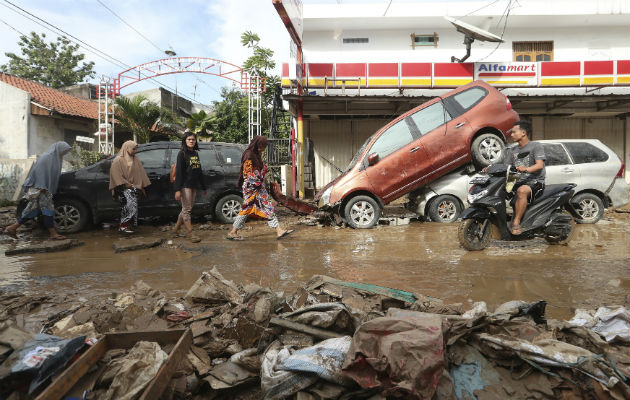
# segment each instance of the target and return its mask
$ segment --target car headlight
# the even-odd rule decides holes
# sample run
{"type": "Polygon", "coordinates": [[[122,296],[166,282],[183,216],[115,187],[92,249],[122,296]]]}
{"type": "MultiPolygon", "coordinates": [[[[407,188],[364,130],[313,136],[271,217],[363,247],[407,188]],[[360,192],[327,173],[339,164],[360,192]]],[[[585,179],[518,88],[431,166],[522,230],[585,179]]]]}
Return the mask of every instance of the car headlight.
{"type": "Polygon", "coordinates": [[[329,201],[332,190],[332,186],[325,190],[321,196],[319,201],[318,204],[319,207],[323,207],[329,204],[329,201]]]}
{"type": "Polygon", "coordinates": [[[474,194],[468,194],[468,203],[471,204],[487,195],[488,193],[488,189],[486,189],[474,194]]]}

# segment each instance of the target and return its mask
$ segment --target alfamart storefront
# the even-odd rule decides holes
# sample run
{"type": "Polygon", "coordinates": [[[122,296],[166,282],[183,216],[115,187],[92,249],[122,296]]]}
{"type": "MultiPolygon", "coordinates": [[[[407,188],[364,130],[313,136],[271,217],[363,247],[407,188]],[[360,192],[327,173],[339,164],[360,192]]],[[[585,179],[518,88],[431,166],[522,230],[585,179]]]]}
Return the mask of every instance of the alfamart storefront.
{"type": "Polygon", "coordinates": [[[304,119],[304,134],[311,145],[311,158],[306,153],[305,162],[314,169],[314,187],[320,188],[338,175],[340,170],[346,166],[365,139],[393,118],[426,101],[451,89],[480,79],[496,87],[509,97],[514,109],[524,118],[530,119],[534,126],[533,139],[580,138],[597,138],[612,148],[625,162],[627,169],[630,162],[628,144],[630,133],[630,60],[538,62],[419,63],[399,62],[377,63],[309,63],[298,65],[285,63],[283,67],[282,86],[293,115],[297,116],[297,103],[301,101],[304,119]],[[297,94],[298,82],[303,86],[302,96],[297,94]]]}

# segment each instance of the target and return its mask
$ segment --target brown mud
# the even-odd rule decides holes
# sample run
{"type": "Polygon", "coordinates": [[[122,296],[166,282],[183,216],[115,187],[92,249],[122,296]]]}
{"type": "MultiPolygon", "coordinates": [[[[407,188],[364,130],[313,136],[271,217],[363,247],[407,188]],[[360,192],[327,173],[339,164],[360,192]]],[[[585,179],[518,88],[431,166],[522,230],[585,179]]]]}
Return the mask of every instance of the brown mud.
{"type": "MultiPolygon", "coordinates": [[[[573,238],[567,246],[551,246],[541,239],[518,242],[493,241],[485,251],[469,252],[461,248],[457,241],[457,224],[424,223],[416,221],[404,226],[381,226],[370,230],[302,225],[298,217],[285,216],[280,222],[296,231],[284,240],[276,240],[275,233],[263,222],[250,222],[242,232],[245,240],[241,242],[224,240],[229,227],[213,224],[194,227],[203,241],[194,244],[183,238],[172,239],[157,226],[141,226],[136,236],[167,238],[160,247],[116,254],[112,245],[121,238],[115,230],[94,230],[70,236],[85,243],[80,247],[57,253],[7,256],[0,261],[0,291],[9,292],[71,294],[86,298],[124,290],[139,279],[154,288],[174,296],[182,296],[202,272],[216,266],[225,278],[240,283],[254,282],[276,290],[292,291],[309,280],[312,275],[322,274],[343,280],[376,284],[437,297],[448,303],[485,301],[490,308],[514,299],[529,301],[544,300],[548,302],[547,313],[551,318],[570,319],[575,308],[596,308],[601,305],[627,304],[630,290],[630,214],[610,212],[596,225],[576,225],[573,238]]],[[[0,246],[2,253],[17,246],[16,242],[3,236],[0,246]]]]}

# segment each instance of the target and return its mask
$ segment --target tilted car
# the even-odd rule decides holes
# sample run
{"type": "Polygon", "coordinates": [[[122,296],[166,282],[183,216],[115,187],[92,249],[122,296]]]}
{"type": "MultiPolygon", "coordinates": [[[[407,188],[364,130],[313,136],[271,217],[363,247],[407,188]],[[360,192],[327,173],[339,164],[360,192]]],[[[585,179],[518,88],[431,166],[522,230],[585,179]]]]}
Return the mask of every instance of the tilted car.
{"type": "MultiPolygon", "coordinates": [[[[120,204],[112,196],[111,192],[108,188],[110,167],[114,157],[112,156],[87,167],[72,171],[62,173],[54,200],[56,214],[54,219],[57,230],[63,233],[72,233],[82,230],[90,223],[118,219],[120,215],[120,204]]],[[[199,154],[205,182],[208,190],[204,199],[202,191],[198,191],[192,215],[212,215],[220,222],[231,223],[239,211],[242,200],[241,193],[238,187],[238,179],[240,172],[240,162],[245,146],[238,144],[211,142],[199,142],[199,154]]],[[[147,197],[139,196],[139,217],[174,217],[179,214],[181,207],[180,203],[175,201],[173,186],[169,179],[171,164],[175,163],[181,142],[154,142],[139,145],[136,155],[141,161],[152,184],[146,188],[147,197]]]]}
{"type": "Polygon", "coordinates": [[[503,157],[506,142],[514,123],[519,119],[518,114],[513,110],[507,97],[491,86],[481,81],[476,81],[428,101],[393,120],[370,137],[356,154],[345,172],[322,189],[316,197],[319,207],[336,209],[349,225],[355,228],[371,228],[377,223],[383,206],[463,165],[473,162],[478,168],[500,161],[503,157]]]}
{"type": "MultiPolygon", "coordinates": [[[[546,156],[546,184],[575,183],[574,195],[570,202],[577,223],[595,223],[600,220],[606,207],[618,208],[630,204],[630,189],[623,176],[625,166],[621,159],[609,148],[597,139],[561,139],[559,140],[541,140],[546,156]]],[[[473,175],[469,175],[464,169],[445,176],[420,189],[409,194],[409,209],[433,221],[440,222],[453,222],[457,220],[463,209],[468,208],[467,197],[473,175]]]]}

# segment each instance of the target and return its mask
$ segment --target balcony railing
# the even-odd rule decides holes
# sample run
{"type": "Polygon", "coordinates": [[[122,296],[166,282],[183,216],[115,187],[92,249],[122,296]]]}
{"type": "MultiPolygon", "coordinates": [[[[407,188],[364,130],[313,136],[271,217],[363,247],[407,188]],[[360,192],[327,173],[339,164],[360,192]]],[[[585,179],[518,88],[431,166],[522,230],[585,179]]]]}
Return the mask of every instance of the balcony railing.
{"type": "Polygon", "coordinates": [[[270,166],[277,166],[292,163],[292,154],[291,139],[275,139],[268,139],[267,156],[267,164],[270,166]]]}

